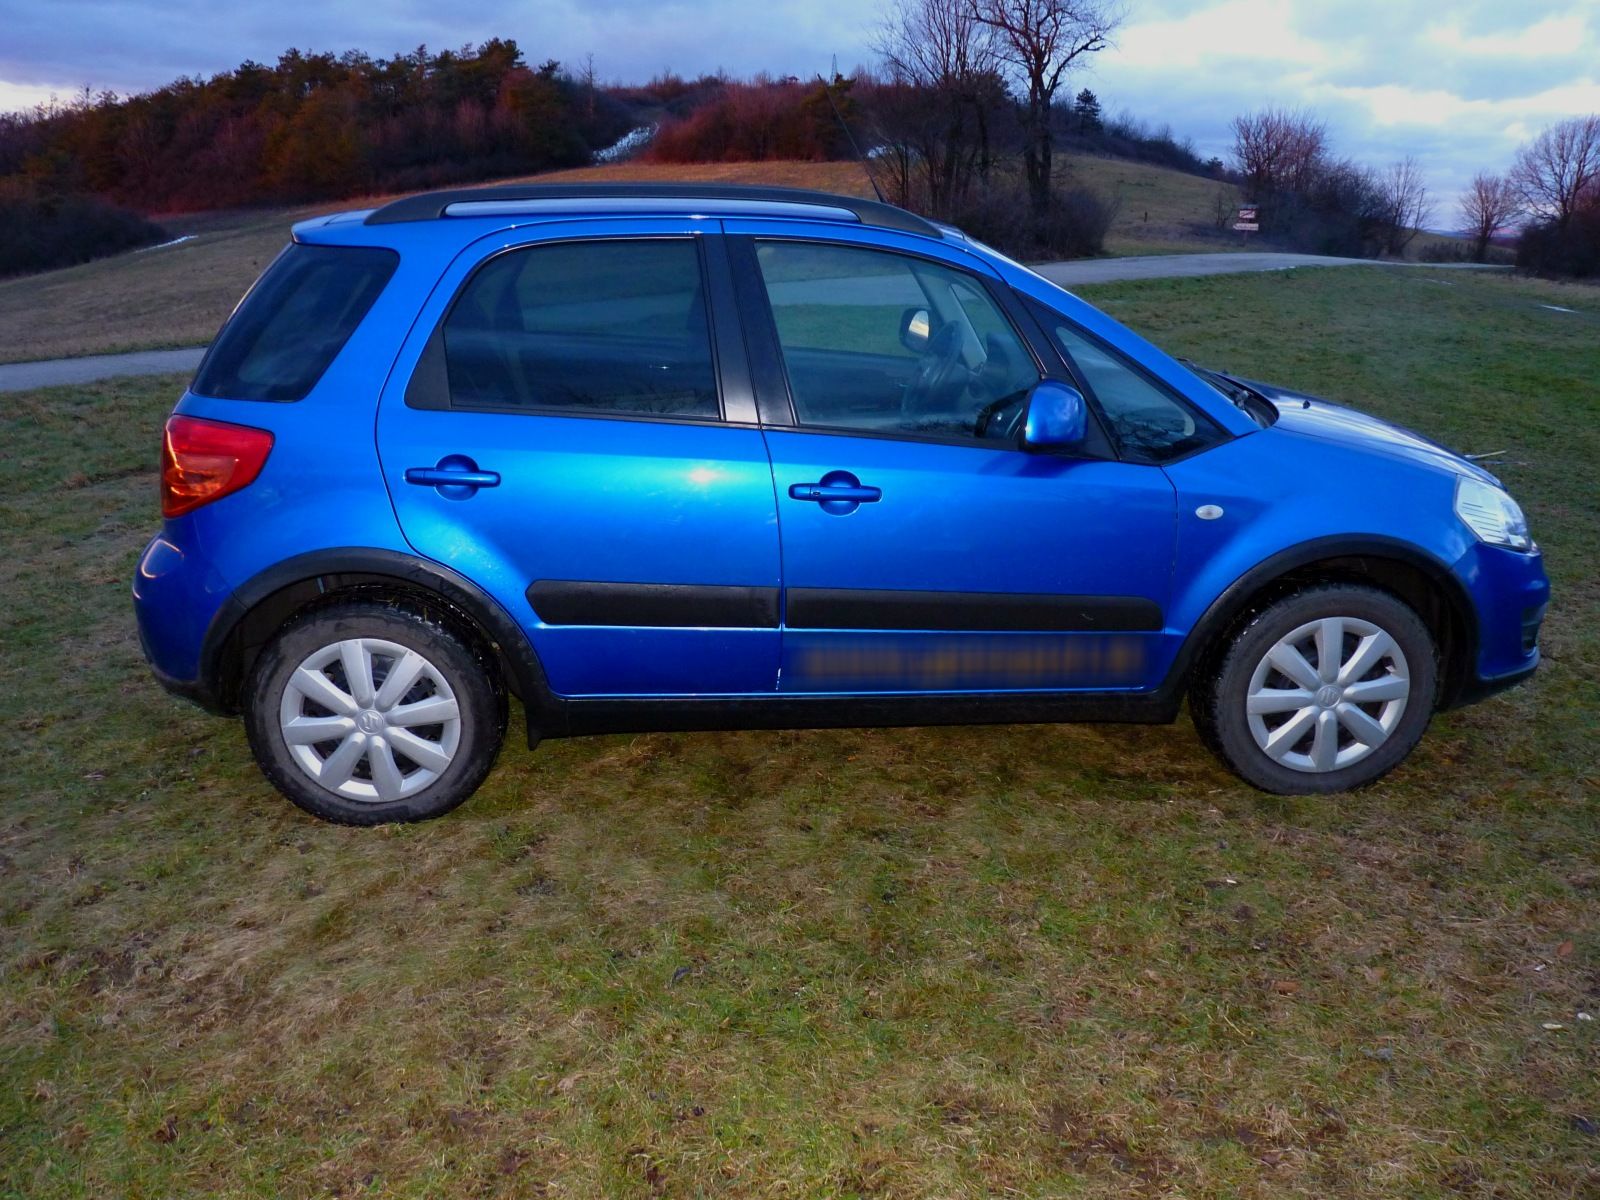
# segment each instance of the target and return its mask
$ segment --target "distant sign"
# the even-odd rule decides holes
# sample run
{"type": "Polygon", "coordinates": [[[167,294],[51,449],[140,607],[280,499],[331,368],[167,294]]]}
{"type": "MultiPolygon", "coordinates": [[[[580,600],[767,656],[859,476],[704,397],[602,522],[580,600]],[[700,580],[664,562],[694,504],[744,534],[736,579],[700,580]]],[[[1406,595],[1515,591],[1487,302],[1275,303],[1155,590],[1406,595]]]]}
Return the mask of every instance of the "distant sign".
{"type": "Polygon", "coordinates": [[[1258,210],[1257,206],[1240,206],[1237,211],[1237,218],[1232,228],[1237,231],[1252,232],[1259,231],[1260,227],[1259,223],[1258,210]]]}
{"type": "Polygon", "coordinates": [[[1254,222],[1258,220],[1258,209],[1255,207],[1242,207],[1238,209],[1238,220],[1246,222],[1254,222]]]}
{"type": "Polygon", "coordinates": [[[1259,231],[1260,227],[1259,223],[1239,221],[1234,223],[1232,228],[1237,231],[1243,231],[1250,232],[1259,231]]]}

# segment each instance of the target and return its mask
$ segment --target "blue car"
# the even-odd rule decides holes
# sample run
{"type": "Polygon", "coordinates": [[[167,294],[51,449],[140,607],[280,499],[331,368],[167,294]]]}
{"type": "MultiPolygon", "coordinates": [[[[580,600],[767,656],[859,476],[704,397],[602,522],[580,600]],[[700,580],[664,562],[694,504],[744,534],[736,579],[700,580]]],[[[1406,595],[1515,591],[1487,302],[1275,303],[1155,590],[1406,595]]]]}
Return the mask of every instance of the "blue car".
{"type": "Polygon", "coordinates": [[[956,230],[859,198],[770,188],[547,185],[448,190],[304,222],[221,330],[164,431],[161,529],[140,558],[133,592],[144,651],[165,687],[220,714],[242,713],[260,768],[289,799],[319,817],[358,825],[434,817],[464,801],[492,769],[515,695],[526,713],[528,740],[622,731],[1066,721],[1173,722],[1185,697],[1204,740],[1243,780],[1273,793],[1331,793],[1371,783],[1410,753],[1436,710],[1477,700],[1533,673],[1549,583],[1520,509],[1490,473],[1419,435],[1318,399],[1182,364],[1077,298],[956,230]]]}

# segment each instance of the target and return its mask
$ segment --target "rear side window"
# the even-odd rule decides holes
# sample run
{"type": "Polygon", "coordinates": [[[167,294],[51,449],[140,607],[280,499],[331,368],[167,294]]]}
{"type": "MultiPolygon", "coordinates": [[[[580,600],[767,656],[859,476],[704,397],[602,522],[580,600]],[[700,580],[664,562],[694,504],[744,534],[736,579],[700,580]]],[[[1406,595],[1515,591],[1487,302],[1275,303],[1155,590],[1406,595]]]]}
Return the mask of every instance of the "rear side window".
{"type": "Polygon", "coordinates": [[[191,390],[198,394],[218,398],[285,402],[300,400],[311,390],[371,307],[398,265],[398,254],[385,248],[295,245],[289,246],[263,275],[221,331],[201,365],[191,390]]]}
{"type": "Polygon", "coordinates": [[[692,238],[663,238],[554,243],[501,253],[484,264],[463,287],[442,327],[451,408],[718,418],[720,409],[699,248],[692,238]]]}

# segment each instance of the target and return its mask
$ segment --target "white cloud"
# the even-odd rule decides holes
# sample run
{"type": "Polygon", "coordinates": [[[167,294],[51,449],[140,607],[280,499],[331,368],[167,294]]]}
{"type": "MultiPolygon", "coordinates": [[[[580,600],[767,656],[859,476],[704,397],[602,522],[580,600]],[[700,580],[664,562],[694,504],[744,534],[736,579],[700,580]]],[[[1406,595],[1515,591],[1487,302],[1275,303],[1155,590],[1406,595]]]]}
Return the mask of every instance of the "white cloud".
{"type": "Polygon", "coordinates": [[[13,84],[0,79],[0,113],[28,110],[39,104],[49,102],[53,96],[59,99],[66,99],[78,89],[67,87],[52,87],[29,84],[13,84]]]}
{"type": "Polygon", "coordinates": [[[1567,57],[1590,39],[1590,30],[1583,16],[1575,12],[1561,16],[1552,16],[1517,31],[1476,34],[1465,32],[1459,22],[1431,26],[1424,32],[1424,40],[1446,53],[1499,60],[1567,57]]]}
{"type": "Polygon", "coordinates": [[[1112,111],[1125,107],[1192,137],[1202,154],[1229,155],[1231,117],[1269,105],[1310,107],[1326,119],[1335,152],[1379,167],[1412,153],[1421,161],[1442,213],[1454,211],[1456,194],[1475,170],[1507,168],[1518,146],[1557,119],[1600,110],[1600,0],[1340,0],[1229,0],[1187,4],[1180,0],[1134,0],[1136,6],[1117,48],[1098,57],[1091,68],[1092,85],[1112,111]],[[1153,4],[1163,6],[1154,16],[1138,19],[1153,4]]]}
{"type": "Polygon", "coordinates": [[[1529,95],[1499,100],[1469,99],[1444,90],[1417,90],[1399,84],[1368,87],[1327,87],[1315,89],[1319,94],[1342,99],[1363,107],[1376,124],[1386,126],[1423,126],[1441,128],[1468,121],[1491,124],[1499,122],[1524,126],[1531,120],[1537,127],[1577,112],[1600,111],[1600,83],[1584,80],[1552,87],[1529,95]]]}
{"type": "Polygon", "coordinates": [[[1263,59],[1281,64],[1318,65],[1330,61],[1332,48],[1300,35],[1293,26],[1291,6],[1248,0],[1227,0],[1220,4],[1178,17],[1131,22],[1117,35],[1115,49],[1106,53],[1133,68],[1210,69],[1231,61],[1263,59]]]}

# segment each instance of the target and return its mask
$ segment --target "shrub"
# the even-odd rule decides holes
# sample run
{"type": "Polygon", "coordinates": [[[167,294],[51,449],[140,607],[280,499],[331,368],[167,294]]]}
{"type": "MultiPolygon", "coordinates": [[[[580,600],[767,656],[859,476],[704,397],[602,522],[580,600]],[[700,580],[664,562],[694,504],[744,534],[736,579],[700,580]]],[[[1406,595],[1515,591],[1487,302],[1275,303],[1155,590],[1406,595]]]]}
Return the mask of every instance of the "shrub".
{"type": "Polygon", "coordinates": [[[95,196],[41,194],[25,188],[12,187],[0,192],[0,277],[77,264],[167,239],[166,231],[137,214],[117,207],[95,196]]]}
{"type": "Polygon", "coordinates": [[[749,83],[725,83],[718,94],[685,116],[664,121],[643,157],[656,162],[714,162],[786,160],[820,161],[850,157],[851,149],[839,117],[849,119],[853,106],[850,80],[839,78],[829,87],[819,80],[808,84],[791,79],[775,81],[759,78],[749,83]]]}
{"type": "Polygon", "coordinates": [[[1418,248],[1416,255],[1418,261],[1426,263],[1461,263],[1473,261],[1473,249],[1472,244],[1464,241],[1449,240],[1425,243],[1418,248]]]}
{"type": "Polygon", "coordinates": [[[972,192],[966,200],[953,206],[949,215],[951,222],[973,237],[1019,259],[1087,258],[1104,252],[1104,241],[1117,212],[1117,205],[1087,187],[1060,187],[1055,190],[1048,213],[1037,219],[1032,215],[1025,190],[1019,185],[995,185],[972,192]]]}
{"type": "Polygon", "coordinates": [[[1553,221],[1531,225],[1525,229],[1517,247],[1516,263],[1519,268],[1540,274],[1582,278],[1600,277],[1600,202],[1573,213],[1564,227],[1553,221]]]}
{"type": "Polygon", "coordinates": [[[1093,154],[1162,166],[1195,175],[1224,174],[1221,160],[1202,161],[1190,139],[1177,137],[1169,124],[1152,125],[1126,111],[1096,127],[1072,118],[1058,117],[1058,124],[1064,126],[1059,143],[1062,149],[1073,152],[1093,154]]]}

